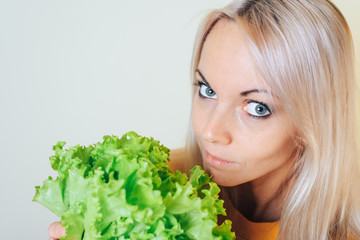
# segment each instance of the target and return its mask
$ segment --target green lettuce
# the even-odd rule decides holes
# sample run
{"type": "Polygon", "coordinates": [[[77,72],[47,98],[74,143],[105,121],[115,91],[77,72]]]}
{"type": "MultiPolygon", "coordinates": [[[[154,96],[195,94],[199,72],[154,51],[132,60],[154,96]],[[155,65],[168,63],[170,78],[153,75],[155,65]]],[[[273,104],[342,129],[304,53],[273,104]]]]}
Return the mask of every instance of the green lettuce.
{"type": "Polygon", "coordinates": [[[218,198],[219,188],[199,166],[195,166],[190,172],[190,177],[178,171],[174,173],[169,169],[169,149],[153,139],[140,136],[134,132],[128,132],[120,138],[113,136],[104,136],[103,141],[87,147],[77,145],[64,150],[65,142],[60,141],[53,148],[55,154],[50,157],[51,167],[59,173],[56,179],[49,178],[43,182],[43,187],[35,186],[36,192],[33,200],[43,205],[59,216],[67,235],[61,239],[78,240],[87,240],[154,239],[159,240],[176,239],[180,240],[191,239],[234,239],[235,235],[231,230],[231,221],[227,220],[218,227],[216,217],[220,214],[226,216],[223,206],[223,201],[218,198]]]}

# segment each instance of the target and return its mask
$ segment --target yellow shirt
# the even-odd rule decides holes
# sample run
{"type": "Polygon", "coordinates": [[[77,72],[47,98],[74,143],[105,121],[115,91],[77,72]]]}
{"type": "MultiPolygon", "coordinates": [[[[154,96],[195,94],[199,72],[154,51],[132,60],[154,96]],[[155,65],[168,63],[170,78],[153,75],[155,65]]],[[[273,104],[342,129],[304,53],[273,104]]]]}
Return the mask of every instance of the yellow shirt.
{"type": "MultiPolygon", "coordinates": [[[[276,240],[279,230],[280,225],[280,221],[270,222],[254,222],[250,221],[243,216],[233,205],[230,200],[227,192],[223,190],[220,192],[220,196],[224,201],[224,208],[226,209],[227,217],[219,216],[219,223],[221,223],[226,219],[232,220],[232,231],[234,231],[236,235],[236,240],[276,240]]],[[[355,236],[351,234],[348,238],[336,237],[333,239],[340,240],[346,240],[344,239],[352,240],[356,240],[355,236]]]]}
{"type": "Polygon", "coordinates": [[[273,222],[254,222],[250,221],[243,216],[232,204],[229,198],[227,193],[225,191],[221,191],[221,197],[224,201],[224,207],[226,210],[227,215],[226,218],[232,221],[232,229],[236,235],[236,240],[275,240],[278,234],[279,230],[279,221],[273,222]]]}

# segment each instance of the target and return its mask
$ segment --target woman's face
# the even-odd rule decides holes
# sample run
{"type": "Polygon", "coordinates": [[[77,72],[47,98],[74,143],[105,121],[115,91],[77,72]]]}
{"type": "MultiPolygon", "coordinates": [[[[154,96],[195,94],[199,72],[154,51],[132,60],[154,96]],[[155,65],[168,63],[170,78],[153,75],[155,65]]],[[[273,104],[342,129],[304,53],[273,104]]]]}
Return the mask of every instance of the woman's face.
{"type": "Polygon", "coordinates": [[[193,99],[192,114],[192,122],[198,145],[202,156],[204,168],[213,176],[213,180],[222,186],[233,186],[252,181],[274,181],[284,179],[292,167],[294,162],[292,158],[295,148],[292,140],[296,134],[296,130],[279,100],[269,92],[267,92],[264,84],[260,81],[256,81],[256,75],[255,68],[247,53],[246,45],[244,41],[244,35],[237,24],[229,20],[223,19],[216,24],[209,34],[204,44],[197,72],[196,83],[196,92],[193,99]]]}

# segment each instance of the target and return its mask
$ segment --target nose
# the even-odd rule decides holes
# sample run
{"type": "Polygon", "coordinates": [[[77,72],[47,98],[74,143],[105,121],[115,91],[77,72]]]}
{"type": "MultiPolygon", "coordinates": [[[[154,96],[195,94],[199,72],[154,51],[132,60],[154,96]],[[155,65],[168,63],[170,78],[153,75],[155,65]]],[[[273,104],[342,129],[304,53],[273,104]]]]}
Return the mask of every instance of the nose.
{"type": "Polygon", "coordinates": [[[203,137],[204,140],[211,143],[215,143],[225,145],[230,144],[232,141],[231,128],[231,117],[227,114],[225,109],[219,109],[217,108],[211,113],[207,123],[204,128],[202,133],[203,137]]]}

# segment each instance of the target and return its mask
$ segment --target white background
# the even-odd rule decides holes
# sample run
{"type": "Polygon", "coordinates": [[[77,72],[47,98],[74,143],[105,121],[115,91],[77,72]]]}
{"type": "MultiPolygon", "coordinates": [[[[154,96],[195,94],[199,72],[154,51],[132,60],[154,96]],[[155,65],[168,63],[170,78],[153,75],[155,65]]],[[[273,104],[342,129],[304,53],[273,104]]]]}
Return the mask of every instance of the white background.
{"type": "MultiPolygon", "coordinates": [[[[194,37],[199,22],[206,10],[224,6],[230,0],[184,0],[180,1],[162,0],[112,0],[106,1],[82,0],[62,1],[40,0],[12,0],[0,2],[0,182],[0,239],[47,239],[47,228],[51,222],[58,220],[56,216],[40,204],[31,202],[35,192],[34,185],[40,185],[49,175],[56,176],[55,172],[51,170],[48,158],[52,155],[52,147],[58,140],[65,140],[68,146],[79,144],[88,145],[100,141],[103,135],[110,134],[121,135],[127,131],[133,130],[144,136],[152,136],[170,148],[183,147],[190,116],[190,78],[189,68],[194,37]]],[[[356,0],[336,1],[348,19],[352,28],[356,44],[360,42],[360,23],[359,19],[360,1],[356,0]]]]}

